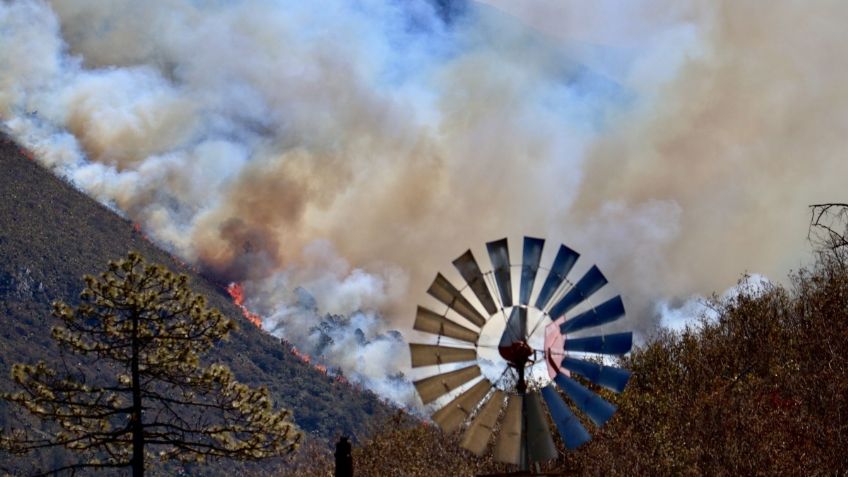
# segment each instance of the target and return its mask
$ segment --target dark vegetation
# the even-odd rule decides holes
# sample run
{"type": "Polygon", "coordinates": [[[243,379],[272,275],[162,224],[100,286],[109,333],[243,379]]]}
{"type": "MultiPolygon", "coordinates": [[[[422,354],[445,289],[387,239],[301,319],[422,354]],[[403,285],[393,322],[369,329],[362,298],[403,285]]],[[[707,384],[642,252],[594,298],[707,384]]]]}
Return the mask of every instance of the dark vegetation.
{"type": "MultiPolygon", "coordinates": [[[[0,390],[9,391],[12,383],[8,373],[15,362],[32,363],[43,360],[54,366],[60,362],[58,349],[51,339],[51,328],[59,323],[51,314],[51,303],[56,300],[66,301],[71,307],[79,304],[82,275],[100,273],[107,261],[126,256],[127,250],[137,250],[148,262],[162,264],[175,271],[189,274],[191,289],[207,297],[210,306],[218,309],[237,323],[238,329],[209,353],[209,359],[228,365],[239,381],[253,387],[267,386],[276,407],[292,409],[296,425],[307,433],[308,448],[318,453],[328,448],[339,433],[351,434],[357,442],[365,437],[373,422],[393,413],[377,396],[340,382],[303,363],[279,340],[262,332],[242,317],[240,310],[233,305],[223,285],[197,274],[148,241],[126,220],[90,199],[35,163],[13,142],[0,133],[0,390]]],[[[0,453],[0,470],[31,469],[32,462],[49,460],[68,463],[68,455],[58,451],[51,451],[30,461],[0,453]]],[[[9,409],[0,403],[0,425],[7,426],[9,409]]],[[[186,467],[191,475],[211,475],[208,469],[186,467]]],[[[222,467],[219,474],[232,473],[232,468],[222,467]]],[[[263,465],[262,469],[273,468],[271,463],[263,465]]]]}

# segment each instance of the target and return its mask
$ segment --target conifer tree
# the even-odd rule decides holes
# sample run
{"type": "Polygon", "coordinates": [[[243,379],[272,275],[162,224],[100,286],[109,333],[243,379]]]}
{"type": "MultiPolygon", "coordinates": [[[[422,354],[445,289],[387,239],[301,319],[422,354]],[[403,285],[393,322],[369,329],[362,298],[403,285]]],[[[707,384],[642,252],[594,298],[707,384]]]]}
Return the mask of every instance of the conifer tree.
{"type": "Polygon", "coordinates": [[[129,468],[135,477],[144,475],[146,459],[196,461],[219,458],[253,460],[288,454],[302,439],[287,411],[275,411],[266,388],[252,388],[236,381],[231,371],[222,365],[201,363],[201,357],[236,326],[216,309],[207,308],[205,297],[191,292],[186,275],[177,275],[159,265],[146,265],[138,253],[130,253],[126,259],[109,263],[108,270],[98,277],[86,276],[79,306],[73,307],[61,302],[54,303],[54,314],[62,324],[53,328],[52,336],[63,350],[85,356],[97,366],[96,374],[66,367],[61,370],[52,369],[44,363],[13,365],[12,376],[18,390],[0,395],[3,399],[20,406],[36,418],[49,423],[47,430],[13,429],[0,437],[0,448],[15,453],[60,446],[78,452],[80,461],[39,474],[84,469],[129,468]]]}

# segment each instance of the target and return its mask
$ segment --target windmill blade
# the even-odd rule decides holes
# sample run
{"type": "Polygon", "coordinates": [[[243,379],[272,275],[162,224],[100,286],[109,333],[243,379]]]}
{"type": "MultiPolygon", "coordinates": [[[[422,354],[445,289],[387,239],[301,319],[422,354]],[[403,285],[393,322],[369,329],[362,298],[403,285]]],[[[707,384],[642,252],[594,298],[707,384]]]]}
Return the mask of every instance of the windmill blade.
{"type": "Polygon", "coordinates": [[[460,348],[448,347],[437,345],[410,343],[410,347],[412,367],[418,367],[432,365],[444,364],[476,360],[477,351],[473,348],[460,348]]]}
{"type": "Polygon", "coordinates": [[[526,308],[513,307],[511,311],[510,316],[503,332],[499,343],[499,347],[509,347],[512,343],[523,340],[525,338],[527,330],[527,312],[526,308]]]}
{"type": "Polygon", "coordinates": [[[433,414],[432,418],[436,423],[444,432],[449,433],[458,429],[461,425],[472,413],[492,387],[492,383],[487,379],[483,379],[457,397],[433,414]]]}
{"type": "Polygon", "coordinates": [[[534,307],[540,310],[544,310],[554,293],[560,286],[576,262],[579,257],[579,254],[562,244],[558,251],[553,264],[538,296],[534,307]]]}
{"type": "Polygon", "coordinates": [[[461,443],[462,447],[479,456],[484,453],[491,436],[502,406],[505,394],[499,390],[495,390],[491,397],[482,408],[463,435],[461,443]]]}
{"type": "Polygon", "coordinates": [[[625,354],[631,350],[632,346],[632,332],[625,332],[621,333],[565,340],[565,351],[578,351],[614,355],[620,355],[625,354]]]}
{"type": "Polygon", "coordinates": [[[604,387],[618,393],[622,392],[630,378],[631,374],[629,371],[619,368],[569,357],[562,359],[562,366],[566,369],[582,376],[593,383],[604,387]]]}
{"type": "Polygon", "coordinates": [[[442,336],[448,337],[471,343],[476,343],[479,337],[479,333],[466,328],[422,306],[418,306],[413,329],[420,331],[442,336]]]}
{"type": "Polygon", "coordinates": [[[482,373],[478,365],[472,365],[467,367],[415,381],[414,384],[424,404],[428,404],[443,395],[455,389],[477,377],[482,373]]]}
{"type": "Polygon", "coordinates": [[[523,397],[520,395],[509,395],[507,399],[507,406],[504,417],[501,423],[494,450],[494,458],[496,461],[514,464],[518,464],[521,460],[522,454],[521,444],[523,397]]]}
{"type": "Polygon", "coordinates": [[[526,433],[527,449],[530,462],[535,462],[551,460],[557,457],[557,451],[551,435],[547,420],[543,410],[540,397],[538,392],[533,391],[528,393],[525,397],[524,402],[524,410],[526,418],[526,433]]]}
{"type": "Polygon", "coordinates": [[[491,295],[482,273],[471,251],[469,250],[452,262],[455,267],[474,293],[489,315],[493,315],[497,312],[497,308],[491,295]]]}
{"type": "Polygon", "coordinates": [[[563,298],[552,307],[549,313],[552,319],[557,319],[586,299],[607,283],[606,279],[597,266],[593,266],[566,294],[563,298]]]}
{"type": "Polygon", "coordinates": [[[560,327],[561,334],[571,333],[586,328],[593,327],[612,322],[617,320],[625,314],[624,306],[620,296],[616,296],[600,305],[589,310],[565,322],[560,327]]]}
{"type": "Polygon", "coordinates": [[[528,237],[524,237],[523,250],[522,271],[521,275],[519,304],[528,305],[532,292],[534,283],[540,263],[543,247],[545,242],[543,239],[528,237]]]}
{"type": "Polygon", "coordinates": [[[506,238],[500,240],[486,243],[491,262],[494,268],[494,274],[501,299],[501,303],[503,307],[508,307],[512,306],[511,274],[507,240],[506,238]]]}
{"type": "Polygon", "coordinates": [[[556,426],[563,442],[568,449],[575,449],[584,443],[590,440],[590,436],[577,417],[567,406],[556,390],[552,385],[546,385],[541,391],[543,397],[546,403],[552,419],[556,426]]]}
{"type": "Polygon", "coordinates": [[[480,328],[485,324],[486,320],[479,312],[443,275],[439,273],[428,290],[429,294],[437,299],[480,328]]]}
{"type": "Polygon", "coordinates": [[[573,379],[561,374],[553,379],[557,384],[582,412],[586,414],[597,426],[601,426],[613,415],[617,408],[573,379]]]}

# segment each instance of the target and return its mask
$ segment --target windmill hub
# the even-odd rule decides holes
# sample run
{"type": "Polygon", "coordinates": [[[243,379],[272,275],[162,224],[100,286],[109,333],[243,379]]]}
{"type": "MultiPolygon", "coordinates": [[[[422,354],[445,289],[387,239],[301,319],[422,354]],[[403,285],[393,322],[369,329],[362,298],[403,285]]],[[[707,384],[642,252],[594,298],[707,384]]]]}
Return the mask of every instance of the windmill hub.
{"type": "Polygon", "coordinates": [[[499,354],[514,368],[524,368],[533,354],[533,350],[529,345],[526,340],[522,340],[518,341],[514,341],[507,346],[498,347],[499,354]]]}
{"type": "Polygon", "coordinates": [[[519,370],[523,368],[528,388],[540,389],[551,382],[544,363],[544,353],[540,351],[544,345],[544,325],[550,321],[543,312],[531,306],[515,304],[510,307],[498,308],[496,312],[490,315],[480,331],[480,337],[477,341],[477,355],[482,374],[503,391],[516,391],[521,383],[519,370]],[[521,326],[525,317],[528,324],[526,331],[521,326]]]}

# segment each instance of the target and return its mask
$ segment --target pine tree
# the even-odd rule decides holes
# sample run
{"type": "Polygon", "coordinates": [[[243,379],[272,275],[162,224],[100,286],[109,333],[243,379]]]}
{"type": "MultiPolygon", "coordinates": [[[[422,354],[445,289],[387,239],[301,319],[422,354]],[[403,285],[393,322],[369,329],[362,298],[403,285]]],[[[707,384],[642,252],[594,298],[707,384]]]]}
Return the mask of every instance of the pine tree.
{"type": "Polygon", "coordinates": [[[109,263],[108,270],[98,277],[86,276],[80,304],[75,307],[56,301],[53,314],[63,322],[51,331],[62,350],[85,356],[97,366],[96,374],[65,366],[60,372],[43,363],[13,365],[12,376],[19,389],[0,397],[21,407],[48,425],[48,432],[14,428],[0,437],[0,447],[7,451],[22,454],[37,449],[61,446],[79,453],[81,461],[39,474],[84,469],[131,468],[134,477],[144,475],[145,459],[193,461],[220,458],[251,460],[284,455],[295,449],[301,438],[287,411],[275,412],[266,388],[251,388],[236,381],[231,371],[222,365],[201,363],[201,357],[236,326],[218,311],[207,307],[205,297],[191,292],[186,275],[176,275],[162,266],[145,264],[140,254],[130,253],[127,259],[109,263]]]}

